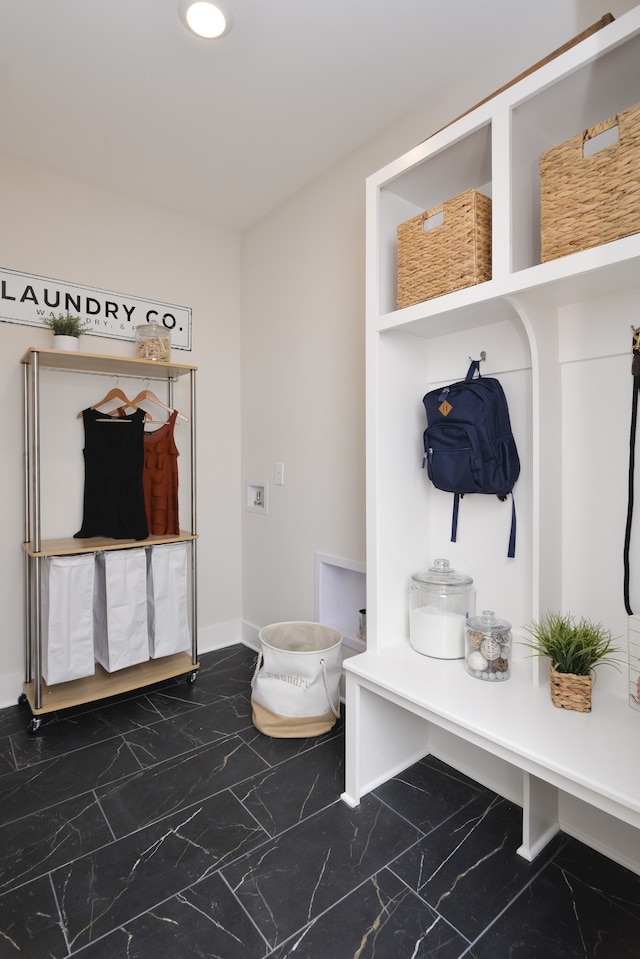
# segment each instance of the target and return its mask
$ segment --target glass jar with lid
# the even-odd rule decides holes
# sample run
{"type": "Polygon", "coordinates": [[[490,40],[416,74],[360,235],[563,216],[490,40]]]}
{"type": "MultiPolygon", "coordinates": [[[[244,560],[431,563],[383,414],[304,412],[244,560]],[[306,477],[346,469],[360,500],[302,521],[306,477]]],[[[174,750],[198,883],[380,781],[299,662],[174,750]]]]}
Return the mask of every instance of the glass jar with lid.
{"type": "Polygon", "coordinates": [[[429,571],[413,573],[410,586],[410,643],[415,650],[427,656],[443,659],[463,659],[465,655],[465,625],[468,617],[475,614],[475,591],[472,578],[451,568],[449,561],[445,559],[436,559],[429,571]]]}
{"type": "Polygon", "coordinates": [[[498,619],[492,610],[484,610],[480,616],[469,618],[465,630],[465,669],[471,676],[488,681],[504,681],[510,677],[511,650],[511,624],[505,620],[498,619]]]}
{"type": "Polygon", "coordinates": [[[154,319],[146,323],[142,324],[135,327],[135,355],[141,359],[156,361],[168,361],[170,357],[170,350],[171,342],[170,331],[158,324],[154,319]]]}

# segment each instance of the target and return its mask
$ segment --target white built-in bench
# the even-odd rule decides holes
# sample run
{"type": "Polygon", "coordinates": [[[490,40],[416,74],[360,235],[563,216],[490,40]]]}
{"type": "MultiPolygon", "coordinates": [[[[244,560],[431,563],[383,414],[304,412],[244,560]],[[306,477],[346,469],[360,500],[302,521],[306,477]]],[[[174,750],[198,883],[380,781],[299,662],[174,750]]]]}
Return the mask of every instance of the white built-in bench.
{"type": "Polygon", "coordinates": [[[430,753],[523,806],[522,844],[517,853],[531,861],[560,829],[571,833],[640,873],[640,794],[640,714],[628,705],[625,666],[620,674],[611,667],[598,667],[591,714],[555,708],[551,703],[548,682],[532,680],[536,672],[528,655],[515,646],[511,679],[500,683],[483,682],[466,674],[462,661],[443,661],[420,656],[405,642],[387,654],[364,653],[345,661],[346,685],[346,777],[343,801],[356,807],[362,796],[430,753]],[[583,820],[572,826],[564,817],[566,797],[577,797],[583,820]],[[596,814],[600,831],[592,829],[582,803],[600,812],[596,814]]]}

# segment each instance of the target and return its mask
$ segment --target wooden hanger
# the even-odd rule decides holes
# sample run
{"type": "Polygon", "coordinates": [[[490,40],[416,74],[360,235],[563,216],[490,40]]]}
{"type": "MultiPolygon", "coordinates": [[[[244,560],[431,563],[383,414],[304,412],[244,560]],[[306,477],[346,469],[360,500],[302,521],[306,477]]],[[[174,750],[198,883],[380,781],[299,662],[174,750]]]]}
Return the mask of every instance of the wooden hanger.
{"type": "Polygon", "coordinates": [[[166,411],[170,414],[176,412],[178,418],[188,423],[188,418],[175,409],[170,407],[161,401],[153,392],[148,389],[144,389],[132,400],[130,405],[135,405],[145,400],[149,400],[166,411]]]}
{"type": "MultiPolygon", "coordinates": [[[[119,399],[126,407],[130,407],[136,410],[139,409],[135,402],[130,400],[119,387],[114,387],[99,401],[91,406],[90,409],[94,410],[115,399],[119,399]]],[[[113,423],[118,421],[127,422],[126,418],[113,418],[113,423]]],[[[151,419],[151,415],[145,410],[145,419],[151,419]]],[[[77,414],[77,418],[81,418],[83,414],[83,410],[77,414]]]]}

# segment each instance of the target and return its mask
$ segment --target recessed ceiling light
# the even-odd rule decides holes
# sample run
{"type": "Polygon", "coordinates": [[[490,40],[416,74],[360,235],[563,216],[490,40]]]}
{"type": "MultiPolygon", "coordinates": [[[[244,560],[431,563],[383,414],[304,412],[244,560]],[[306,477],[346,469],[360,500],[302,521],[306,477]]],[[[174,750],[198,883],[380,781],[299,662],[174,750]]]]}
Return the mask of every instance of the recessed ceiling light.
{"type": "Polygon", "coordinates": [[[188,28],[198,36],[208,39],[214,39],[222,36],[230,29],[230,20],[225,14],[220,7],[207,0],[196,0],[196,2],[182,2],[179,9],[183,20],[188,28]]]}

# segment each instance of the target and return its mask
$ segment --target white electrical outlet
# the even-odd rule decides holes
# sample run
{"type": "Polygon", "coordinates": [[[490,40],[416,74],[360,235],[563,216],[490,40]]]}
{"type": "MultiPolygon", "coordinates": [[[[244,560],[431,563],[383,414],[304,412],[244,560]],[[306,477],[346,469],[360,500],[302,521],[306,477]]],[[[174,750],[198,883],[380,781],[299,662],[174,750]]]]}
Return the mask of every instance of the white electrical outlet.
{"type": "Polygon", "coordinates": [[[284,463],[276,463],[274,469],[275,474],[274,479],[275,485],[284,486],[284,463]]]}

